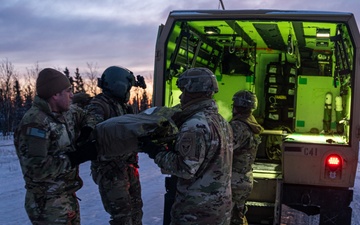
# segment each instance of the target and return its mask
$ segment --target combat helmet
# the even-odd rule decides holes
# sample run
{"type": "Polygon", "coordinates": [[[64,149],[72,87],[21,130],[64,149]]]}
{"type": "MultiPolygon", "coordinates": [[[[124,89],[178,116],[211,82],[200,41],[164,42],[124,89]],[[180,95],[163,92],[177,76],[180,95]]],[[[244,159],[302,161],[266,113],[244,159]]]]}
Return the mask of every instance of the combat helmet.
{"type": "Polygon", "coordinates": [[[198,67],[200,68],[192,68],[187,70],[178,77],[177,84],[176,82],[177,87],[190,93],[200,92],[204,92],[217,93],[218,91],[218,84],[215,76],[212,71],[206,68],[198,67]]]}
{"type": "Polygon", "coordinates": [[[114,97],[118,98],[123,101],[126,102],[129,100],[131,87],[135,85],[135,78],[132,72],[128,69],[116,66],[111,66],[106,69],[103,73],[101,77],[102,78],[98,78],[98,87],[102,88],[103,93],[114,97]]]}
{"type": "Polygon", "coordinates": [[[256,109],[257,107],[257,98],[255,94],[247,90],[242,90],[235,93],[232,99],[233,101],[233,106],[236,107],[241,107],[245,109],[251,110],[251,111],[256,109]]]}

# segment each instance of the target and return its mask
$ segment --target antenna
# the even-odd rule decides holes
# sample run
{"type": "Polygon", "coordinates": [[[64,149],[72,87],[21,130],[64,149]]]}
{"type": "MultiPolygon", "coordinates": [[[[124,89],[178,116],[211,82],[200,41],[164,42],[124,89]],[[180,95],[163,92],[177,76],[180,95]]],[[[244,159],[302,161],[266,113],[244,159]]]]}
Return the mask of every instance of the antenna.
{"type": "Polygon", "coordinates": [[[223,10],[225,10],[225,8],[222,0],[219,0],[220,3],[223,10]]]}

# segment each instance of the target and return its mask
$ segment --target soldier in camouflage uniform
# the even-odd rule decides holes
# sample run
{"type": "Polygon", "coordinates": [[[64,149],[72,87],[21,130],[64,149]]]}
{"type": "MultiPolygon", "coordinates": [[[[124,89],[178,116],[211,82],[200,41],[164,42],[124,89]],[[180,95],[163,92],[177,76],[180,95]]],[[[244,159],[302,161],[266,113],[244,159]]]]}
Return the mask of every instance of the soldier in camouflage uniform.
{"type": "Polygon", "coordinates": [[[244,90],[246,91],[240,91],[234,94],[233,99],[233,117],[230,122],[232,128],[234,133],[234,149],[233,158],[232,181],[232,190],[233,208],[232,212],[231,225],[248,224],[245,216],[246,210],[245,203],[253,188],[253,182],[252,165],[255,159],[258,146],[260,143],[260,139],[259,135],[263,130],[262,126],[258,124],[252,113],[257,107],[257,98],[252,92],[244,90]]]}
{"type": "MultiPolygon", "coordinates": [[[[137,153],[128,153],[113,157],[109,157],[101,156],[97,161],[92,161],[91,168],[93,180],[98,186],[104,208],[111,216],[110,224],[115,225],[142,225],[142,206],[141,189],[138,168],[138,157],[137,153]]],[[[132,72],[127,69],[115,66],[111,66],[104,71],[98,85],[102,89],[102,93],[94,97],[86,108],[89,112],[95,116],[98,123],[110,118],[120,116],[125,114],[132,113],[131,107],[127,103],[129,99],[131,87],[135,85],[135,78],[132,72]]]]}
{"type": "Polygon", "coordinates": [[[50,68],[46,68],[40,72],[36,82],[37,95],[34,100],[32,106],[26,113],[22,119],[14,135],[14,143],[24,177],[26,190],[25,209],[32,224],[41,225],[47,224],[56,225],[80,225],[80,214],[78,201],[75,192],[81,188],[83,183],[79,175],[79,170],[78,165],[84,161],[96,158],[96,153],[95,149],[91,149],[85,151],[76,147],[76,140],[85,140],[95,125],[95,120],[87,116],[82,109],[71,104],[71,100],[73,96],[71,85],[68,78],[60,72],[50,68]]]}
{"type": "Polygon", "coordinates": [[[218,85],[214,74],[206,68],[193,68],[186,71],[178,78],[177,85],[182,91],[180,98],[182,111],[177,122],[179,126],[179,133],[176,138],[175,144],[172,151],[166,151],[164,147],[158,145],[152,142],[144,143],[142,150],[148,154],[163,171],[177,177],[177,181],[175,201],[171,210],[171,224],[175,225],[208,224],[225,225],[230,224],[231,210],[231,172],[233,148],[233,134],[229,123],[218,113],[218,109],[216,104],[212,97],[218,90],[218,85]]]}

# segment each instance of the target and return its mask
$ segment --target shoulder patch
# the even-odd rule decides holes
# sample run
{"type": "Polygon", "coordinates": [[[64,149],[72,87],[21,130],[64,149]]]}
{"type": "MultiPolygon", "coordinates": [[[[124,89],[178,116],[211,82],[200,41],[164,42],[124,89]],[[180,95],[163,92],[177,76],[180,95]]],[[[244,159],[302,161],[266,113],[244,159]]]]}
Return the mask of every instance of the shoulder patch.
{"type": "Polygon", "coordinates": [[[179,139],[179,144],[178,149],[181,155],[185,157],[193,160],[197,159],[198,154],[197,153],[196,133],[192,132],[185,132],[187,133],[182,133],[180,138],[179,139]]]}
{"type": "Polygon", "coordinates": [[[44,139],[46,138],[46,132],[45,130],[37,129],[39,128],[28,127],[26,133],[26,135],[32,136],[44,139]]]}

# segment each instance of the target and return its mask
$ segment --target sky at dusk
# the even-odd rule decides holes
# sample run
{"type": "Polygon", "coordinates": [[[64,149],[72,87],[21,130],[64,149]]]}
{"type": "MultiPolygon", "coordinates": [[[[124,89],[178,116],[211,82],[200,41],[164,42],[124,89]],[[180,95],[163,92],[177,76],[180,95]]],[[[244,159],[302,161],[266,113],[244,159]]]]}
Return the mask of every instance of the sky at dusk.
{"type": "MultiPolygon", "coordinates": [[[[149,0],[143,1],[131,0],[12,0],[1,0],[0,9],[0,61],[7,60],[13,64],[15,70],[20,74],[38,64],[40,68],[50,67],[55,68],[63,68],[68,67],[71,72],[78,68],[85,71],[88,64],[96,65],[100,73],[108,66],[117,65],[128,68],[136,74],[140,74],[146,77],[152,76],[156,38],[159,25],[165,23],[168,15],[172,10],[211,9],[221,9],[220,1],[216,0],[149,0]]],[[[350,12],[355,15],[359,27],[360,21],[360,0],[354,0],[272,0],[222,0],[226,9],[279,9],[302,10],[316,10],[350,12]]]]}

